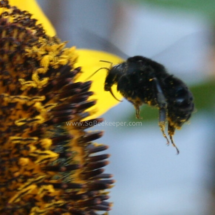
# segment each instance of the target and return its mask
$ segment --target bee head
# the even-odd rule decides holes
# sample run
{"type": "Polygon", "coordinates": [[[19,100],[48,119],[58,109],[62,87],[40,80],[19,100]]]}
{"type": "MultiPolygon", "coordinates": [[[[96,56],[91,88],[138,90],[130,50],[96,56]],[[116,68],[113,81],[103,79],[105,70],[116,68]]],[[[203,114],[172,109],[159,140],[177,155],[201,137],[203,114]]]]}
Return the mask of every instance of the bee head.
{"type": "Polygon", "coordinates": [[[120,100],[116,98],[114,94],[113,95],[112,87],[115,83],[116,85],[118,81],[121,76],[122,71],[121,70],[119,66],[119,65],[112,67],[108,72],[107,76],[105,80],[104,90],[107,91],[109,91],[111,94],[116,100],[121,102],[120,100]]]}
{"type": "Polygon", "coordinates": [[[110,69],[109,70],[107,74],[107,76],[105,82],[105,87],[104,85],[105,91],[110,91],[110,89],[114,84],[118,84],[117,83],[120,78],[124,73],[125,72],[126,64],[124,61],[123,63],[119,64],[118,64],[114,66],[110,69]]]}
{"type": "Polygon", "coordinates": [[[116,77],[115,76],[117,75],[112,74],[111,71],[110,72],[109,71],[105,80],[104,90],[106,91],[110,91],[111,89],[111,88],[115,82],[116,77]]]}

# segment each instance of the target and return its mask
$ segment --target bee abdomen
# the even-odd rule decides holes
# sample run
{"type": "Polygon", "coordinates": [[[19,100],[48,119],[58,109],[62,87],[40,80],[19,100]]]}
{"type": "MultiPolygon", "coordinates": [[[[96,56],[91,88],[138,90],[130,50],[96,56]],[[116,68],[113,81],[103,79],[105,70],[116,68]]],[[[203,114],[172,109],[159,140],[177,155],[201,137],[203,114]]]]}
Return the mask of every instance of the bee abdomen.
{"type": "Polygon", "coordinates": [[[167,110],[168,108],[168,117],[171,123],[175,126],[179,128],[183,125],[184,122],[188,121],[194,109],[193,96],[192,94],[184,83],[180,80],[172,76],[170,76],[166,79],[165,84],[166,91],[165,92],[168,105],[167,110]]]}

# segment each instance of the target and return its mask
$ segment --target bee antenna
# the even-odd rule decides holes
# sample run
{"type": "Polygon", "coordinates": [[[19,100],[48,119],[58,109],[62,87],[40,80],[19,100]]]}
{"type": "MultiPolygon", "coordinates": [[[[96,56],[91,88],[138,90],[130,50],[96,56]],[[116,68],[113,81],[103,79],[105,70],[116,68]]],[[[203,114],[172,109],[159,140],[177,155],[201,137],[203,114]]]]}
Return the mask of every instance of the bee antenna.
{"type": "Polygon", "coordinates": [[[113,63],[109,61],[104,60],[100,60],[100,62],[102,62],[109,63],[112,68],[113,64],[113,63]]]}
{"type": "Polygon", "coordinates": [[[109,68],[105,67],[102,67],[97,70],[91,75],[85,80],[87,80],[93,76],[99,71],[103,69],[105,69],[109,71],[109,68]]]}
{"type": "Polygon", "coordinates": [[[112,89],[110,87],[110,92],[111,94],[117,101],[122,102],[122,100],[117,99],[113,93],[112,89]]]}

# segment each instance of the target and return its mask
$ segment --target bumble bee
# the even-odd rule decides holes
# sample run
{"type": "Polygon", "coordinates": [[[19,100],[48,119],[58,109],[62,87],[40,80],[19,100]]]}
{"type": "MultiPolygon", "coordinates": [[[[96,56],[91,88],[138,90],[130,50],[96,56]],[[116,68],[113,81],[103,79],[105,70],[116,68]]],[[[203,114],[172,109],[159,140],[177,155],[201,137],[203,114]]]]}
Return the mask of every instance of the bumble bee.
{"type": "MultiPolygon", "coordinates": [[[[176,149],[178,154],[179,151],[173,140],[175,129],[180,129],[183,124],[184,123],[189,120],[194,109],[193,96],[186,84],[179,79],[168,73],[164,66],[148,58],[141,56],[135,56],[127,59],[126,61],[112,67],[112,62],[110,68],[102,67],[107,69],[108,71],[104,86],[104,90],[110,92],[114,98],[118,100],[114,95],[111,88],[115,84],[117,84],[117,89],[127,100],[133,104],[136,110],[136,117],[140,120],[140,106],[143,104],[147,104],[159,108],[159,125],[163,135],[166,139],[169,145],[169,141],[165,133],[165,128],[166,120],[168,123],[168,133],[171,143],[176,149]]],[[[97,70],[93,75],[98,71],[97,70]]]]}

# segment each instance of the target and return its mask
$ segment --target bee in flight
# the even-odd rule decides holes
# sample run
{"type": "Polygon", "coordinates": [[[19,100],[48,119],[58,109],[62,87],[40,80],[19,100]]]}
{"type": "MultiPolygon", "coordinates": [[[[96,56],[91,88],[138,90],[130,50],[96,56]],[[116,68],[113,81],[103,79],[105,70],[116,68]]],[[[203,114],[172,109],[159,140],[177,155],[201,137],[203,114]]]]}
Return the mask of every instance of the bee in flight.
{"type": "Polygon", "coordinates": [[[117,84],[117,89],[127,100],[133,104],[136,110],[136,117],[140,119],[140,107],[142,104],[146,104],[159,108],[159,126],[163,135],[166,139],[168,144],[170,138],[171,143],[176,149],[178,154],[179,151],[173,140],[175,129],[180,129],[185,122],[189,120],[194,109],[193,96],[185,83],[167,72],[164,66],[148,58],[141,56],[135,56],[129,58],[125,61],[113,67],[110,61],[111,68],[103,67],[93,73],[93,75],[101,69],[107,69],[108,71],[104,86],[105,91],[109,91],[114,98],[118,100],[114,95],[111,87],[115,84],[117,84]],[[169,140],[165,132],[165,125],[168,121],[168,130],[169,140]]]}

